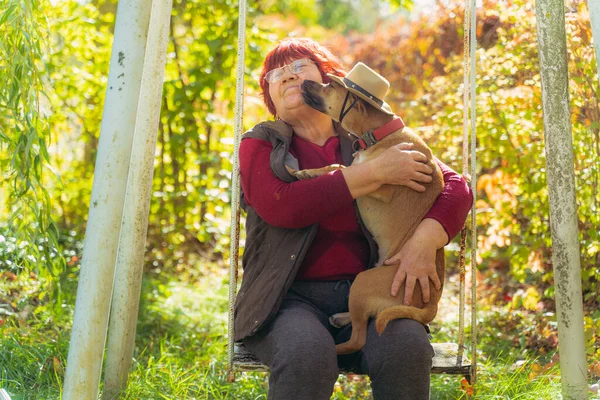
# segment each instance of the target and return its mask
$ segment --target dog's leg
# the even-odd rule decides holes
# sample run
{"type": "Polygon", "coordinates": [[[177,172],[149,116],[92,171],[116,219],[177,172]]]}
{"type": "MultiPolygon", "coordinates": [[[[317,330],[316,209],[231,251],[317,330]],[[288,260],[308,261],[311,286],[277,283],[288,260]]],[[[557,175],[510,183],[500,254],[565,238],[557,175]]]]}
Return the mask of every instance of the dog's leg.
{"type": "Polygon", "coordinates": [[[338,170],[346,168],[344,165],[337,164],[333,164],[328,166],[320,168],[315,169],[295,170],[286,165],[287,170],[293,175],[300,179],[310,179],[338,170]]]}
{"type": "Polygon", "coordinates": [[[349,301],[349,311],[352,327],[351,337],[347,342],[336,345],[336,354],[348,354],[356,352],[362,349],[366,342],[369,317],[377,315],[377,309],[373,314],[368,302],[363,301],[364,299],[360,292],[356,293],[355,284],[359,283],[358,287],[364,287],[364,284],[368,282],[368,277],[362,271],[355,279],[350,289],[349,301]]]}
{"type": "Polygon", "coordinates": [[[329,318],[329,322],[332,326],[337,328],[341,328],[351,323],[351,319],[349,311],[344,313],[338,313],[333,315],[329,318]]]}
{"type": "Polygon", "coordinates": [[[336,345],[336,352],[338,355],[345,354],[350,354],[361,350],[364,346],[366,342],[367,335],[368,321],[368,316],[364,315],[356,315],[352,320],[352,330],[350,339],[346,342],[336,345]]]}

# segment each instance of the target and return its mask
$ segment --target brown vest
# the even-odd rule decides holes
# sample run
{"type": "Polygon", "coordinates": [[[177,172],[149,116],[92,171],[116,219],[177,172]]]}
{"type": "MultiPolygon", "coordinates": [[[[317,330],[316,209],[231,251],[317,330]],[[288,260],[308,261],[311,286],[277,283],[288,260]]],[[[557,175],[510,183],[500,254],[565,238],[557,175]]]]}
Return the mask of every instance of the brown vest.
{"type": "MultiPolygon", "coordinates": [[[[317,230],[317,224],[301,229],[280,228],[268,224],[257,214],[253,208],[244,202],[242,193],[241,206],[247,212],[246,223],[246,241],[242,262],[244,273],[240,290],[237,295],[235,309],[235,340],[239,341],[255,333],[276,315],[288,290],[292,283],[317,230]]],[[[253,138],[269,141],[272,145],[270,160],[271,170],[278,179],[287,182],[298,180],[286,170],[286,165],[298,170],[298,162],[289,152],[293,132],[290,126],[283,121],[279,120],[260,123],[243,135],[242,139],[253,138]]],[[[343,164],[349,166],[352,161],[352,140],[337,123],[335,127],[339,135],[343,164]]],[[[377,246],[359,218],[360,225],[367,237],[370,248],[369,268],[374,265],[377,255],[377,246]]]]}

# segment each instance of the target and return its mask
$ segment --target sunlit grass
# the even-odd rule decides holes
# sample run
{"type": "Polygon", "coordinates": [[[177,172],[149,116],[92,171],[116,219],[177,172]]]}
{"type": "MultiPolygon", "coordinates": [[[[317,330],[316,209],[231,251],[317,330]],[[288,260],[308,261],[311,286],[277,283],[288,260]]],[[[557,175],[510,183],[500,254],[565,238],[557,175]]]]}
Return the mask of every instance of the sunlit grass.
{"type": "Polygon", "coordinates": [[[60,394],[68,345],[68,337],[57,332],[53,332],[55,336],[50,336],[48,331],[46,334],[18,329],[5,329],[4,335],[0,340],[0,387],[5,388],[11,395],[13,400],[48,399],[60,399],[60,394]]]}
{"type": "MultiPolygon", "coordinates": [[[[133,367],[128,387],[121,395],[124,400],[155,399],[266,399],[267,387],[267,375],[263,373],[240,373],[233,384],[228,384],[226,372],[227,279],[225,270],[215,268],[211,272],[188,283],[176,281],[161,284],[155,280],[144,280],[133,367]]],[[[69,328],[44,323],[43,315],[36,315],[27,325],[14,319],[5,323],[0,341],[0,386],[6,389],[14,399],[60,399],[69,337],[69,328]]],[[[498,356],[494,358],[483,355],[480,359],[477,386],[471,389],[459,376],[433,375],[431,400],[468,399],[467,394],[474,390],[478,399],[519,399],[552,400],[561,398],[558,365],[543,366],[532,360],[516,361],[515,356],[498,356]]],[[[337,400],[372,399],[368,378],[354,375],[341,375],[332,398],[337,400]]]]}

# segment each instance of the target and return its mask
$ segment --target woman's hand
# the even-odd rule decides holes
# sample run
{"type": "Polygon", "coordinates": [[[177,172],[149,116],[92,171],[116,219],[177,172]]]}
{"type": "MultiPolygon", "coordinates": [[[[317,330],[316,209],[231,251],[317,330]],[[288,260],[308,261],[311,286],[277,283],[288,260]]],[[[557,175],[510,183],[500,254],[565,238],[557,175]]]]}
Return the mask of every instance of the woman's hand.
{"type": "Polygon", "coordinates": [[[425,191],[425,187],[419,183],[428,183],[432,181],[432,168],[426,164],[427,158],[424,154],[411,149],[415,146],[411,143],[401,143],[387,149],[370,161],[376,165],[375,171],[381,184],[403,185],[419,192],[425,191]]]}
{"type": "Polygon", "coordinates": [[[405,282],[405,290],[403,303],[410,306],[417,281],[420,284],[422,293],[423,302],[427,303],[430,299],[430,280],[436,289],[440,291],[441,283],[437,274],[435,261],[437,250],[445,245],[448,240],[448,237],[443,227],[440,223],[433,219],[428,218],[422,221],[413,235],[405,244],[398,253],[384,262],[388,265],[400,263],[399,267],[392,284],[391,294],[394,298],[398,293],[400,286],[405,282]]]}
{"type": "Polygon", "coordinates": [[[354,199],[375,192],[384,184],[399,185],[404,185],[416,191],[422,192],[426,189],[421,183],[431,182],[432,168],[425,164],[428,160],[423,153],[412,150],[413,143],[401,143],[385,150],[374,158],[362,163],[353,165],[342,170],[346,182],[351,195],[354,199]]]}

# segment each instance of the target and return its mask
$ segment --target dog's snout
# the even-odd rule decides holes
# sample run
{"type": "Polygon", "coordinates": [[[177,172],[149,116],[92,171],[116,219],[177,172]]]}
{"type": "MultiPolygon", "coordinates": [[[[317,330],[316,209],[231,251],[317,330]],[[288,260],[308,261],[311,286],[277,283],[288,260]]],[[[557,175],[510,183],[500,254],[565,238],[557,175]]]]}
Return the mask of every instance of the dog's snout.
{"type": "Polygon", "coordinates": [[[302,98],[305,104],[321,112],[325,112],[325,105],[322,97],[319,95],[317,89],[322,86],[317,82],[309,80],[305,80],[301,85],[302,91],[302,98]]]}
{"type": "Polygon", "coordinates": [[[315,81],[310,80],[306,79],[308,80],[304,80],[302,84],[303,89],[306,88],[313,88],[320,85],[315,81]]]}
{"type": "Polygon", "coordinates": [[[305,93],[309,93],[314,94],[320,85],[316,82],[311,80],[304,80],[301,86],[303,92],[305,93]]]}

